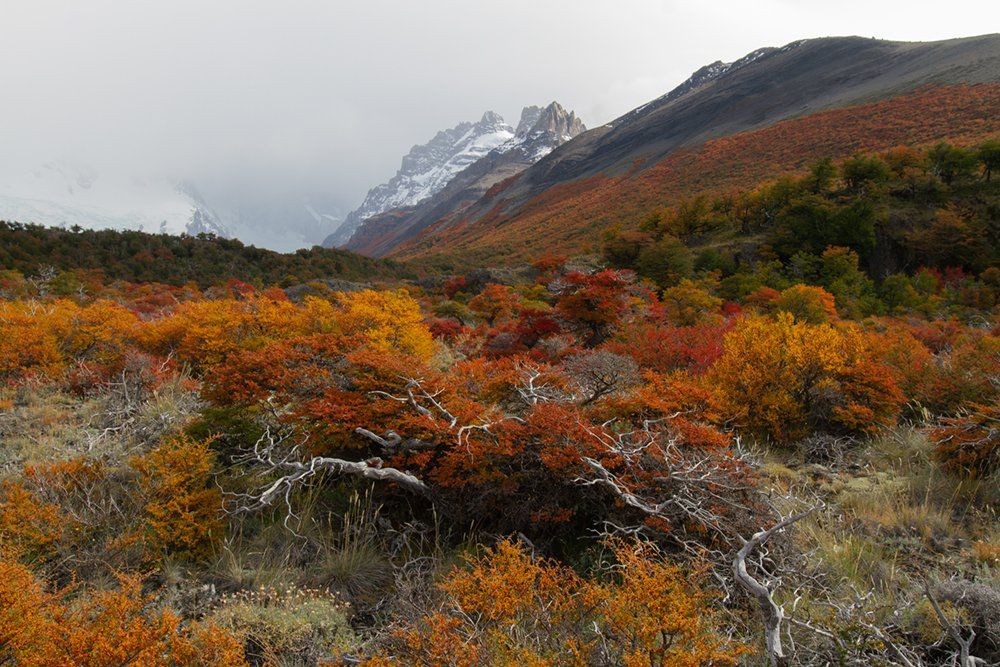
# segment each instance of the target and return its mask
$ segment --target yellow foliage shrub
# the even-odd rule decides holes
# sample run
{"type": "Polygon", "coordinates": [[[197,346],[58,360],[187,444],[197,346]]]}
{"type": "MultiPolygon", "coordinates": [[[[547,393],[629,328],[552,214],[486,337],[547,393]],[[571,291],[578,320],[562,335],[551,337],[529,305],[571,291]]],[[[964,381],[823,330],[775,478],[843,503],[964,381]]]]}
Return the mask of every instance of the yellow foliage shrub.
{"type": "Polygon", "coordinates": [[[139,486],[145,498],[146,531],[149,549],[157,555],[169,555],[197,561],[211,555],[218,540],[223,536],[224,526],[221,516],[221,492],[213,483],[212,475],[215,458],[206,441],[200,441],[181,436],[166,442],[147,453],[133,459],[132,464],[139,474],[139,486]]]}
{"type": "Polygon", "coordinates": [[[434,353],[434,342],[429,330],[424,324],[418,305],[405,290],[385,291],[364,290],[357,292],[342,294],[339,299],[338,328],[343,334],[357,338],[358,342],[378,350],[399,352],[427,360],[434,353]]]}

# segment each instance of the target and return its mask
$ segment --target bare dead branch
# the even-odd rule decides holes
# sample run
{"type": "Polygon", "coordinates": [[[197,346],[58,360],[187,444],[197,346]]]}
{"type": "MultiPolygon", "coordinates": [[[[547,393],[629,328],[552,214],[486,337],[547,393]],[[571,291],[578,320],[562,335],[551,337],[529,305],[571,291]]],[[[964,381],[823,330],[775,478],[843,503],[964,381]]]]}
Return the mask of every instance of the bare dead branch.
{"type": "Polygon", "coordinates": [[[789,663],[782,646],[781,633],[781,626],[786,617],[781,606],[774,601],[772,591],[765,585],[749,574],[746,563],[750,554],[774,535],[816,511],[819,506],[815,506],[783,519],[769,529],[759,531],[746,541],[733,559],[732,568],[736,579],[756,600],[763,616],[765,627],[765,645],[769,661],[777,667],[783,667],[789,663]]]}

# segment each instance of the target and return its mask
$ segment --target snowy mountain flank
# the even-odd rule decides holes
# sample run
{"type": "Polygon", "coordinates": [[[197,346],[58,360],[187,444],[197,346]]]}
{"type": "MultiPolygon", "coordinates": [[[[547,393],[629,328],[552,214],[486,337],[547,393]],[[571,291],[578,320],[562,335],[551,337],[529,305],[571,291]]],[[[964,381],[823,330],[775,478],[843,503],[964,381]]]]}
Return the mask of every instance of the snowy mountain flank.
{"type": "Polygon", "coordinates": [[[151,233],[192,234],[203,232],[228,235],[225,227],[216,214],[199,200],[195,193],[175,184],[161,180],[117,179],[100,174],[92,168],[57,162],[49,162],[27,173],[0,181],[0,219],[68,227],[78,226],[93,229],[141,230],[151,233]]]}
{"type": "Polygon", "coordinates": [[[295,194],[279,198],[266,193],[251,194],[243,193],[206,192],[191,182],[156,178],[143,179],[102,172],[88,166],[52,160],[28,172],[0,177],[0,220],[24,222],[71,228],[130,230],[178,235],[207,233],[228,238],[237,238],[246,243],[285,252],[318,244],[343,220],[344,214],[338,205],[322,196],[295,194]]]}
{"type": "Polygon", "coordinates": [[[329,247],[353,247],[355,235],[367,220],[413,208],[423,210],[442,192],[455,189],[455,181],[489,182],[485,189],[503,178],[489,178],[501,165],[504,178],[541,159],[555,148],[585,130],[581,120],[554,102],[546,107],[530,106],[524,108],[516,128],[510,127],[499,114],[488,110],[477,123],[463,122],[450,129],[439,132],[427,144],[415,146],[403,157],[401,166],[392,179],[371,189],[360,207],[350,213],[340,227],[323,242],[329,247]]]}

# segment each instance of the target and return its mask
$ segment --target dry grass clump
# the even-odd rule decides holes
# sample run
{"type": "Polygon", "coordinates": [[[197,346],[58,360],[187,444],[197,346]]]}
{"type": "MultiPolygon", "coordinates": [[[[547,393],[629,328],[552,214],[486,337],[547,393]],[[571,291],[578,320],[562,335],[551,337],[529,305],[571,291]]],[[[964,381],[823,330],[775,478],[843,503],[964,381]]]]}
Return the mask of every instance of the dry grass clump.
{"type": "Polygon", "coordinates": [[[227,630],[243,641],[247,659],[254,665],[299,666],[311,666],[331,661],[358,644],[357,639],[349,625],[350,607],[340,596],[324,590],[290,586],[283,588],[265,588],[243,591],[223,597],[219,605],[207,618],[219,627],[227,630]]]}

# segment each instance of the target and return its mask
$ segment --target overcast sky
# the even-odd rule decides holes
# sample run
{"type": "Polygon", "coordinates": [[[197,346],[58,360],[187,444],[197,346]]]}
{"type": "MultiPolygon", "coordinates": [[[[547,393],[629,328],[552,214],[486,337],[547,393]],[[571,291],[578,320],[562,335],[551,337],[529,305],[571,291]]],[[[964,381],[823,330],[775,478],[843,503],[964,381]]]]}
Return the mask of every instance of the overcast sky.
{"type": "Polygon", "coordinates": [[[577,112],[589,127],[599,125],[669,90],[701,65],[717,60],[731,61],[760,46],[779,46],[799,38],[851,34],[901,40],[930,40],[1000,31],[1000,3],[995,0],[823,0],[664,1],[648,0],[509,0],[491,3],[465,0],[0,0],[0,175],[57,158],[111,168],[194,179],[292,183],[329,192],[351,206],[359,202],[367,188],[393,175],[404,152],[441,129],[493,109],[515,124],[522,105],[558,101],[577,112]]]}

